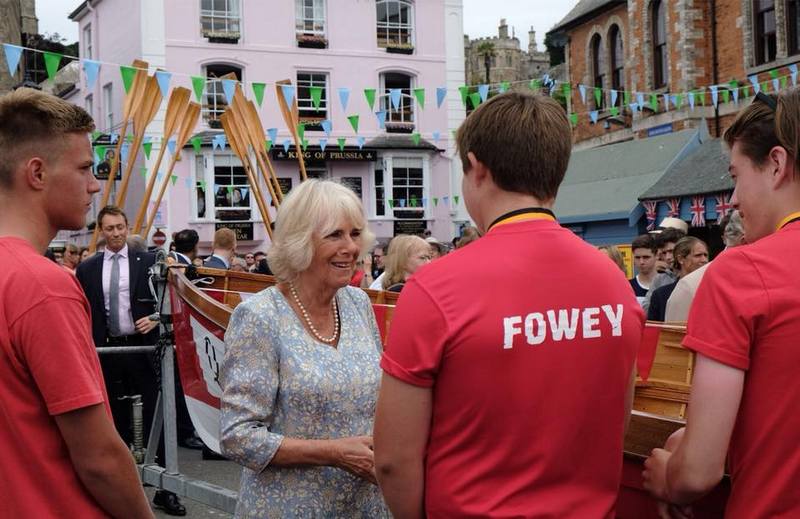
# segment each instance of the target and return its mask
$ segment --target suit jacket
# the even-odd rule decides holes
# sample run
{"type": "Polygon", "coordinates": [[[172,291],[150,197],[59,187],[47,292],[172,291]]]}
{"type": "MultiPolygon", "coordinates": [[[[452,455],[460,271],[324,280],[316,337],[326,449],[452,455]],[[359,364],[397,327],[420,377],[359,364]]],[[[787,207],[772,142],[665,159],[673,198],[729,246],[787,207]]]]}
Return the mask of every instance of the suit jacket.
{"type": "Polygon", "coordinates": [[[170,252],[169,257],[173,258],[178,264],[185,265],[191,265],[191,262],[187,260],[187,256],[183,255],[182,253],[170,252]]]}
{"type": "MultiPolygon", "coordinates": [[[[96,346],[104,346],[107,333],[107,327],[102,280],[104,260],[104,254],[97,254],[80,263],[76,271],[76,275],[83,288],[90,305],[92,317],[92,334],[96,346]]],[[[152,314],[157,309],[148,285],[149,276],[148,270],[155,262],[155,254],[146,252],[133,252],[129,250],[128,260],[129,266],[130,294],[131,298],[130,304],[133,321],[152,314]]],[[[158,326],[145,337],[147,344],[155,344],[158,338],[158,326]]]]}
{"type": "Polygon", "coordinates": [[[220,269],[226,270],[229,269],[229,266],[225,265],[224,261],[213,255],[207,258],[204,262],[204,267],[220,269]]]}

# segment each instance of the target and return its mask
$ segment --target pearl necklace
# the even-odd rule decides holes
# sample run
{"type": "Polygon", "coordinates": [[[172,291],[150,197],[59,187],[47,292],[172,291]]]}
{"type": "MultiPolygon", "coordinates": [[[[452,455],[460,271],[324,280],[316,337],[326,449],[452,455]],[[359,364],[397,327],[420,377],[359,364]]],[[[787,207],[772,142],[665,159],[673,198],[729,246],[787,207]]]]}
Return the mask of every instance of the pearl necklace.
{"type": "Polygon", "coordinates": [[[321,336],[312,322],[305,307],[301,301],[293,282],[290,282],[289,285],[292,296],[294,300],[300,309],[301,313],[313,336],[320,341],[327,344],[332,344],[337,340],[340,329],[340,325],[338,311],[338,305],[335,295],[332,301],[332,308],[334,319],[334,333],[329,339],[321,336]]]}

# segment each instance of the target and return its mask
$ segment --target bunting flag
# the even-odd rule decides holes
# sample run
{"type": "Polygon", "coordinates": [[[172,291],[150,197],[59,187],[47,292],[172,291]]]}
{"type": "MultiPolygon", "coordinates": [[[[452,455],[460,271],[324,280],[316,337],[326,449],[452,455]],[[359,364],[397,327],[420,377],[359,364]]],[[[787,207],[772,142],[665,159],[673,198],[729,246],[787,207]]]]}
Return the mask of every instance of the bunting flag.
{"type": "Polygon", "coordinates": [[[658,98],[657,94],[651,94],[650,97],[650,107],[653,112],[657,112],[658,110],[658,98]]]}
{"type": "Polygon", "coordinates": [[[602,89],[598,87],[594,87],[594,92],[595,106],[599,107],[601,105],[602,95],[602,89]]]}
{"type": "Polygon", "coordinates": [[[730,91],[726,89],[724,90],[722,90],[721,94],[722,92],[723,103],[728,103],[730,100],[730,91]]]}
{"type": "Polygon", "coordinates": [[[86,83],[88,88],[91,89],[93,88],[96,82],[101,64],[97,61],[96,61],[86,59],[82,61],[83,68],[86,78],[86,83]]]}
{"type": "Polygon", "coordinates": [[[303,151],[306,151],[309,144],[309,141],[306,139],[301,138],[301,147],[303,151]]]}
{"type": "Polygon", "coordinates": [[[644,93],[638,92],[640,93],[636,93],[636,100],[638,107],[640,111],[644,108],[645,104],[644,93]]]}
{"type": "Polygon", "coordinates": [[[47,72],[48,78],[51,82],[54,81],[57,72],[59,68],[60,63],[63,56],[59,53],[49,52],[45,51],[44,54],[45,67],[47,72]]]}
{"type": "Polygon", "coordinates": [[[792,64],[788,66],[793,87],[797,85],[798,68],[797,64],[792,64]]]}
{"type": "Polygon", "coordinates": [[[322,128],[326,135],[326,136],[330,136],[330,134],[332,130],[332,121],[327,119],[321,122],[321,124],[322,128]]]}
{"type": "Polygon", "coordinates": [[[433,197],[434,207],[438,206],[439,199],[437,198],[439,197],[433,197]]]}
{"type": "Polygon", "coordinates": [[[567,99],[571,99],[571,85],[566,82],[562,84],[562,92],[566,100],[567,99]]]}
{"type": "Polygon", "coordinates": [[[739,100],[739,92],[738,88],[734,90],[733,91],[733,97],[734,103],[738,104],[739,100]]]}
{"type": "Polygon", "coordinates": [[[454,195],[453,198],[455,205],[457,206],[459,203],[460,198],[459,195],[454,195]]]}
{"type": "Polygon", "coordinates": [[[645,214],[647,222],[647,230],[651,231],[655,229],[657,201],[642,201],[642,204],[645,210],[645,214]]]}
{"type": "Polygon", "coordinates": [[[216,134],[212,139],[212,149],[217,149],[224,150],[226,142],[225,133],[221,134],[216,134]]]}
{"type": "Polygon", "coordinates": [[[530,89],[536,91],[542,88],[542,80],[540,79],[534,79],[530,81],[529,85],[530,89]]]}
{"type": "Polygon", "coordinates": [[[705,196],[693,196],[692,198],[691,211],[692,215],[691,224],[694,227],[705,227],[706,223],[705,214],[705,196]]]}
{"type": "Polygon", "coordinates": [[[23,49],[22,47],[5,43],[3,45],[6,61],[9,71],[9,75],[15,75],[20,61],[23,49]]]}
{"type": "Polygon", "coordinates": [[[376,117],[377,117],[379,129],[385,129],[385,124],[386,120],[387,112],[383,110],[380,111],[375,113],[376,117]]]}
{"type": "Polygon", "coordinates": [[[412,141],[413,141],[415,146],[419,146],[420,141],[421,139],[421,135],[418,133],[416,132],[411,135],[412,141]]]}
{"type": "Polygon", "coordinates": [[[128,158],[129,154],[130,146],[126,141],[125,143],[123,143],[120,149],[120,161],[123,163],[127,163],[128,158]]]}
{"type": "Polygon", "coordinates": [[[511,83],[507,81],[502,81],[504,82],[501,82],[498,88],[498,89],[500,93],[504,93],[508,91],[510,89],[511,83]]]}
{"type": "Polygon", "coordinates": [[[314,108],[318,111],[320,109],[323,90],[323,87],[313,86],[309,90],[314,108]]]}
{"type": "Polygon", "coordinates": [[[178,179],[178,176],[174,174],[173,174],[170,179],[171,180],[171,184],[174,186],[178,179]]]}
{"type": "MultiPolygon", "coordinates": [[[[401,94],[402,94],[401,89],[390,89],[389,93],[391,104],[394,110],[399,110],[400,106],[401,94]]],[[[373,109],[372,105],[370,108],[373,109]]]]}
{"type": "Polygon", "coordinates": [[[592,124],[596,124],[598,120],[598,116],[599,112],[596,110],[592,110],[594,111],[589,112],[589,116],[592,123],[592,124]]]}
{"type": "MultiPolygon", "coordinates": [[[[226,103],[230,106],[233,102],[234,95],[237,81],[232,79],[222,79],[221,81],[224,95],[226,99],[226,103]]],[[[287,101],[287,104],[291,106],[291,101],[287,101]]]]}
{"type": "Polygon", "coordinates": [[[718,106],[718,90],[717,86],[711,86],[710,88],[712,104],[716,109],[718,106]]]}
{"type": "Polygon", "coordinates": [[[359,115],[350,115],[352,116],[348,116],[348,120],[350,123],[353,129],[356,134],[358,133],[359,123],[359,115]]]}
{"type": "Polygon", "coordinates": [[[345,87],[339,87],[338,92],[339,98],[343,111],[346,111],[349,100],[350,93],[350,89],[345,87]]]}
{"type": "Polygon", "coordinates": [[[414,96],[418,104],[419,104],[420,108],[424,109],[425,101],[425,89],[423,88],[415,88],[413,91],[414,96]]]}
{"type": "Polygon", "coordinates": [[[618,97],[618,91],[612,89],[611,92],[611,106],[616,106],[618,97]]]}
{"type": "MultiPolygon", "coordinates": [[[[174,155],[176,150],[176,146],[177,144],[175,139],[169,139],[167,143],[167,147],[171,155],[174,155]]],[[[224,134],[220,136],[223,138],[221,140],[222,144],[221,149],[224,149],[224,134]]]]}
{"type": "Polygon", "coordinates": [[[733,210],[733,206],[730,202],[730,195],[726,193],[720,193],[715,196],[716,206],[716,211],[718,216],[718,220],[726,216],[733,210]]]}
{"type": "Polygon", "coordinates": [[[341,152],[342,151],[343,151],[345,147],[346,142],[346,138],[341,137],[337,139],[338,146],[341,152]]]}
{"type": "Polygon", "coordinates": [[[270,128],[266,130],[269,137],[269,138],[273,143],[277,141],[278,128],[270,128]]]}
{"type": "Polygon", "coordinates": [[[144,153],[146,158],[149,160],[152,149],[152,142],[144,142],[142,146],[144,153]]]}
{"type": "Polygon", "coordinates": [[[252,85],[253,92],[259,107],[261,107],[263,103],[264,93],[266,85],[265,83],[257,82],[253,82],[252,85]]]}
{"type": "Polygon", "coordinates": [[[441,135],[442,134],[438,131],[433,131],[432,133],[432,137],[435,143],[438,145],[441,135]]]}
{"type": "Polygon", "coordinates": [[[470,100],[474,109],[475,109],[481,104],[480,94],[476,92],[470,94],[469,97],[470,100]]]}
{"type": "Polygon", "coordinates": [[[364,89],[364,93],[367,103],[370,108],[370,110],[374,110],[374,106],[375,100],[376,90],[372,88],[367,88],[369,89],[364,89]]]}
{"type": "Polygon", "coordinates": [[[469,94],[469,87],[465,85],[459,87],[459,91],[463,105],[466,107],[469,94]]]}
{"type": "Polygon", "coordinates": [[[292,85],[281,85],[282,94],[287,106],[291,107],[294,100],[295,94],[295,87],[292,85]]]}
{"type": "Polygon", "coordinates": [[[299,138],[301,142],[304,140],[305,128],[305,124],[303,123],[298,123],[297,126],[296,130],[299,138]]]}
{"type": "Polygon", "coordinates": [[[155,77],[156,79],[163,98],[167,98],[169,93],[169,86],[172,75],[171,73],[166,71],[159,70],[155,72],[155,77]]]}
{"type": "Polygon", "coordinates": [[[192,185],[192,180],[189,178],[185,178],[184,180],[184,184],[186,189],[191,189],[193,184],[192,185]]]}
{"type": "Polygon", "coordinates": [[[481,102],[485,102],[487,100],[489,91],[489,85],[487,84],[483,84],[478,86],[478,92],[480,96],[481,102]]]}
{"type": "Polygon", "coordinates": [[[291,143],[289,139],[285,139],[283,142],[283,146],[285,153],[288,153],[291,143]]]}
{"type": "Polygon", "coordinates": [[[752,75],[748,77],[748,79],[751,83],[755,94],[759,93],[760,89],[760,84],[759,84],[757,75],[752,75]]]}
{"type": "Polygon", "coordinates": [[[437,87],[436,91],[437,99],[437,108],[440,108],[442,104],[446,98],[447,92],[447,88],[445,87],[437,87]]]}
{"type": "Polygon", "coordinates": [[[569,117],[572,125],[575,126],[578,124],[578,114],[576,113],[571,113],[569,117]]]}
{"type": "Polygon", "coordinates": [[[265,148],[268,154],[270,152],[273,145],[273,141],[269,139],[266,139],[265,142],[265,148]]]}
{"type": "Polygon", "coordinates": [[[665,93],[664,95],[663,93],[663,100],[665,111],[669,111],[669,108],[671,100],[670,95],[665,93]]]}
{"type": "Polygon", "coordinates": [[[202,137],[196,136],[198,137],[193,137],[190,142],[191,142],[193,148],[195,153],[198,154],[201,152],[202,141],[202,137]]]}
{"type": "Polygon", "coordinates": [[[110,143],[113,144],[117,143],[119,139],[120,135],[118,132],[114,131],[109,134],[110,143]]]}
{"type": "Polygon", "coordinates": [[[695,96],[691,93],[690,92],[688,99],[691,111],[695,109],[695,96]]]}
{"type": "Polygon", "coordinates": [[[580,83],[579,88],[579,93],[583,104],[586,104],[586,86],[580,83]]]}
{"type": "Polygon", "coordinates": [[[363,149],[363,147],[365,143],[365,138],[361,136],[358,136],[356,139],[357,145],[359,149],[363,149]]]}
{"type": "Polygon", "coordinates": [[[628,105],[632,113],[635,113],[640,108],[638,103],[631,103],[628,105]]]}
{"type": "Polygon", "coordinates": [[[191,80],[197,103],[202,103],[202,98],[206,83],[206,78],[197,76],[192,76],[191,80]]]}
{"type": "Polygon", "coordinates": [[[120,72],[122,77],[124,89],[126,94],[129,93],[131,87],[135,76],[138,71],[133,67],[122,65],[118,68],[120,68],[120,72]]]}
{"type": "Polygon", "coordinates": [[[667,205],[668,209],[668,216],[678,218],[680,214],[680,197],[674,197],[666,200],[667,205]]]}
{"type": "Polygon", "coordinates": [[[615,106],[611,106],[613,107],[609,108],[609,114],[613,117],[618,117],[619,115],[619,108],[615,106]]]}
{"type": "Polygon", "coordinates": [[[328,141],[326,138],[323,138],[319,139],[319,144],[322,151],[324,152],[327,146],[328,141]]]}
{"type": "Polygon", "coordinates": [[[143,179],[146,180],[147,178],[147,168],[145,167],[141,167],[139,172],[143,179]]]}
{"type": "Polygon", "coordinates": [[[623,104],[628,107],[631,103],[631,93],[628,91],[623,91],[623,104]]]}

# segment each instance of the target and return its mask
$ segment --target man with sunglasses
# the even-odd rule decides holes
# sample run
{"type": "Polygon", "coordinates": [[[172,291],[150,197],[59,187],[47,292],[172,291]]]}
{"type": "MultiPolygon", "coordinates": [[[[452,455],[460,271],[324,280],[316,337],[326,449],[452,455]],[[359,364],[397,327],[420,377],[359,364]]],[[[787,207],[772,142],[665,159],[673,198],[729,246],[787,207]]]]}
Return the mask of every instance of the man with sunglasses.
{"type": "Polygon", "coordinates": [[[690,310],[684,346],[697,353],[686,427],[673,435],[663,449],[655,449],[645,464],[645,485],[654,495],[680,512],[719,483],[727,467],[733,481],[725,518],[800,517],[800,451],[796,447],[800,431],[798,367],[800,360],[797,338],[800,332],[800,171],[797,166],[800,119],[800,90],[794,89],[774,97],[760,94],[754,103],[744,109],[723,136],[730,149],[729,171],[736,186],[731,201],[740,214],[749,245],[725,251],[708,268],[690,310]]]}

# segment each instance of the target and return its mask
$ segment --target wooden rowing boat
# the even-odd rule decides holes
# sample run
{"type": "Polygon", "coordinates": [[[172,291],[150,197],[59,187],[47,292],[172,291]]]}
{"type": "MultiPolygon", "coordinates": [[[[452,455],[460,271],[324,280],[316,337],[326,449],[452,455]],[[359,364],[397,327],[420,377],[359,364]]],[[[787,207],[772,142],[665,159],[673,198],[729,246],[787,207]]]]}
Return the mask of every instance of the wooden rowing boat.
{"type": "MultiPolygon", "coordinates": [[[[224,335],[233,309],[242,301],[277,282],[272,276],[199,268],[186,269],[173,267],[170,271],[170,291],[178,366],[189,413],[200,438],[212,449],[219,452],[219,413],[221,390],[218,379],[220,363],[225,353],[224,335]]],[[[656,503],[643,488],[641,476],[643,462],[653,449],[663,446],[668,436],[684,425],[694,365],[694,354],[680,345],[685,329],[682,325],[647,323],[638,362],[639,371],[644,377],[638,376],[631,420],[625,440],[622,482],[617,507],[617,518],[644,519],[657,518],[656,503]]],[[[385,341],[399,293],[365,290],[371,299],[381,335],[385,341]]],[[[695,518],[723,518],[729,483],[725,481],[695,506],[695,518]]]]}

